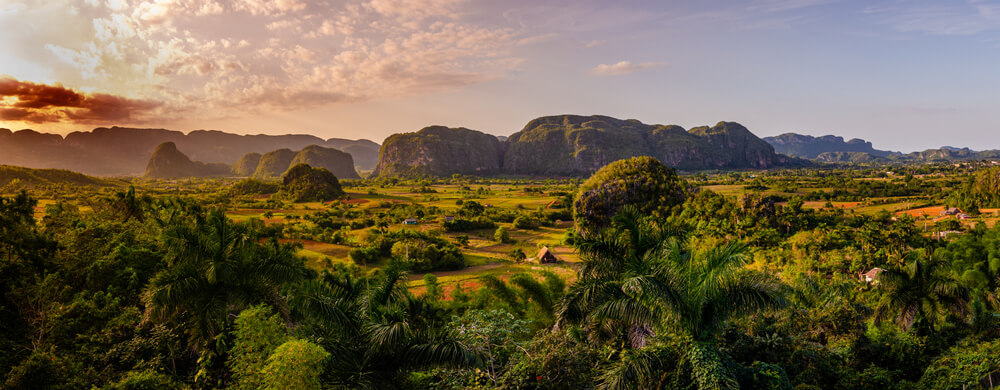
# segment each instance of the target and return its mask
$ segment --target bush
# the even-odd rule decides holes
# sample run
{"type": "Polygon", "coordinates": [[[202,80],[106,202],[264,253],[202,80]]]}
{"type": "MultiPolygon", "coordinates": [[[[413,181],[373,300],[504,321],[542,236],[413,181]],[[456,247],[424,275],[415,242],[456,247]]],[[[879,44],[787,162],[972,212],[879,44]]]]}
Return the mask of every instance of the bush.
{"type": "Polygon", "coordinates": [[[494,240],[501,243],[507,243],[511,242],[508,230],[502,226],[496,229],[494,235],[494,240]]]}
{"type": "Polygon", "coordinates": [[[377,261],[379,256],[378,250],[374,248],[353,248],[348,252],[348,257],[354,262],[359,265],[365,265],[377,261]]]}
{"type": "Polygon", "coordinates": [[[442,223],[442,227],[448,232],[465,232],[473,230],[486,229],[492,229],[496,228],[496,224],[491,219],[484,217],[477,217],[472,219],[462,218],[455,218],[451,221],[446,221],[442,223]]]}
{"type": "Polygon", "coordinates": [[[464,267],[464,258],[458,248],[446,241],[421,238],[406,238],[392,244],[391,254],[398,258],[403,258],[413,271],[421,272],[439,269],[459,269],[464,267]]]}
{"type": "Polygon", "coordinates": [[[256,306],[241,312],[235,321],[235,340],[227,363],[233,375],[235,389],[253,389],[260,388],[265,379],[260,372],[266,365],[268,356],[280,345],[289,338],[288,331],[278,315],[271,313],[270,309],[265,306],[256,306]]]}
{"type": "Polygon", "coordinates": [[[233,194],[240,195],[249,195],[272,194],[278,192],[279,187],[276,183],[266,182],[254,179],[246,179],[238,182],[233,185],[230,190],[233,194]]]}
{"type": "Polygon", "coordinates": [[[293,339],[277,347],[274,352],[267,360],[267,366],[263,368],[262,375],[265,379],[262,388],[269,389],[320,389],[320,377],[323,372],[323,362],[331,355],[320,346],[304,340],[293,339]]]}
{"type": "Polygon", "coordinates": [[[514,248],[508,252],[508,257],[509,257],[513,260],[519,262],[523,261],[527,259],[527,256],[523,250],[519,248],[514,248]]]}
{"type": "Polygon", "coordinates": [[[475,217],[481,215],[485,210],[486,207],[475,201],[466,201],[462,203],[458,213],[464,216],[471,217],[475,217]]]}
{"type": "Polygon", "coordinates": [[[541,222],[534,218],[527,216],[523,215],[514,219],[513,224],[515,228],[520,229],[537,229],[541,224],[541,222]]]}
{"type": "Polygon", "coordinates": [[[150,390],[173,389],[182,389],[181,384],[177,382],[169,375],[148,370],[142,371],[131,371],[126,373],[121,380],[103,388],[109,390],[150,390]]]}

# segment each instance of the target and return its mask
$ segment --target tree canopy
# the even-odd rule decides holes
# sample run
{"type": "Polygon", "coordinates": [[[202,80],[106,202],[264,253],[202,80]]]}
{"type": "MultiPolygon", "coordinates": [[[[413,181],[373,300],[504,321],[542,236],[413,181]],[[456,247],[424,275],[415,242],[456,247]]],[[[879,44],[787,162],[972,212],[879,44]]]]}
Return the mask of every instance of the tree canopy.
{"type": "Polygon", "coordinates": [[[298,164],[288,169],[282,179],[282,186],[277,196],[297,202],[321,201],[328,201],[344,197],[345,193],[342,188],[337,177],[324,168],[314,168],[306,164],[298,164]]]}
{"type": "Polygon", "coordinates": [[[594,233],[609,225],[612,217],[625,205],[634,205],[642,214],[663,217],[669,215],[671,207],[682,204],[687,195],[685,182],[677,175],[675,170],[664,165],[657,159],[647,156],[641,156],[613,162],[602,168],[581,185],[573,203],[573,214],[578,230],[585,234],[594,233]]]}

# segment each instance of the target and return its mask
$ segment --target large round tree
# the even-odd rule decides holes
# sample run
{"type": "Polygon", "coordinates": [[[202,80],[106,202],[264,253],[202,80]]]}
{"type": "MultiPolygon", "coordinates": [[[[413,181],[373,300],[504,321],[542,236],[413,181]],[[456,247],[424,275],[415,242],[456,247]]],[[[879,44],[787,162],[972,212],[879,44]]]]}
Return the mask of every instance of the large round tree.
{"type": "Polygon", "coordinates": [[[600,169],[583,184],[578,192],[573,204],[574,216],[578,230],[584,235],[595,233],[610,223],[612,217],[625,205],[634,205],[642,215],[666,216],[672,206],[680,204],[686,199],[685,183],[672,168],[666,166],[656,159],[648,156],[640,156],[613,162],[600,169]]]}
{"type": "Polygon", "coordinates": [[[342,198],[345,194],[336,176],[324,168],[315,168],[305,164],[297,164],[284,173],[281,190],[277,196],[299,202],[318,201],[322,202],[342,198]]]}

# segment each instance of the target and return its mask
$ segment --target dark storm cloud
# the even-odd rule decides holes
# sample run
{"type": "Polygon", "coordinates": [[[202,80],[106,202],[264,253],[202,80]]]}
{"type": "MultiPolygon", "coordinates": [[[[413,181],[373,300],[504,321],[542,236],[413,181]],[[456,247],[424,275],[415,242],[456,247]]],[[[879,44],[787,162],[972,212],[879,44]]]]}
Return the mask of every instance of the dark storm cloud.
{"type": "Polygon", "coordinates": [[[103,93],[88,94],[71,89],[58,84],[50,85],[22,81],[9,77],[0,77],[0,120],[36,123],[51,123],[62,122],[86,124],[134,121],[143,114],[157,108],[162,105],[157,102],[127,98],[103,93]]]}

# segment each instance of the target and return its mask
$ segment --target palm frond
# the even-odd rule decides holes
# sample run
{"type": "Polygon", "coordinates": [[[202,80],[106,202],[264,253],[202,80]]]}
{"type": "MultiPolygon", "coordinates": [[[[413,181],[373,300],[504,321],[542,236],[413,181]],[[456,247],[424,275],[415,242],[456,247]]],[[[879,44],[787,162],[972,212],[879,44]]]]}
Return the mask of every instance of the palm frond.
{"type": "Polygon", "coordinates": [[[621,390],[647,388],[651,388],[650,384],[655,380],[656,374],[659,370],[655,369],[660,365],[658,356],[648,351],[640,350],[628,355],[600,376],[598,388],[605,390],[621,390]]]}
{"type": "Polygon", "coordinates": [[[627,297],[608,301],[598,306],[593,310],[591,315],[596,319],[601,320],[612,320],[629,325],[645,325],[656,322],[659,317],[656,312],[637,300],[627,297]]]}
{"type": "Polygon", "coordinates": [[[551,317],[553,315],[554,303],[551,294],[547,288],[540,283],[532,276],[524,273],[519,273],[512,276],[509,280],[510,283],[520,288],[524,295],[528,296],[538,307],[542,309],[542,312],[551,317]]]}
{"type": "Polygon", "coordinates": [[[416,344],[411,346],[406,350],[404,360],[408,366],[415,367],[443,366],[460,367],[472,367],[482,365],[482,358],[476,353],[474,349],[459,340],[451,334],[426,343],[416,344]]]}
{"type": "Polygon", "coordinates": [[[367,324],[365,330],[368,339],[371,344],[371,349],[382,354],[397,350],[407,345],[413,335],[413,331],[410,326],[403,318],[396,318],[389,318],[367,324]]]}

